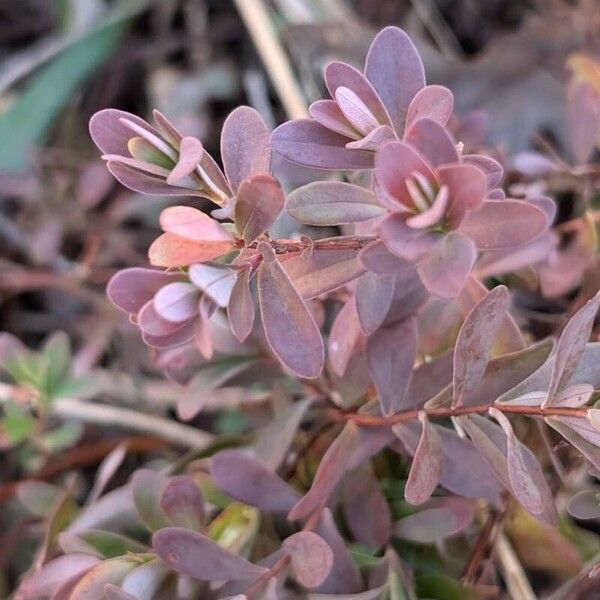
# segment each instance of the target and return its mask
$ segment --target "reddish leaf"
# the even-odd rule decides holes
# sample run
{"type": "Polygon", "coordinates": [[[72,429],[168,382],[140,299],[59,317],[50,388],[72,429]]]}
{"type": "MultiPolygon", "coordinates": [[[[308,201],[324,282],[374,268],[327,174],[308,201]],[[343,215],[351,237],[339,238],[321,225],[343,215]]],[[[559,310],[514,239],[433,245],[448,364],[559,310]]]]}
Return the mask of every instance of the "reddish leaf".
{"type": "Polygon", "coordinates": [[[394,288],[394,278],[390,275],[380,275],[370,272],[366,272],[358,281],[356,291],[356,306],[360,327],[365,335],[371,335],[381,326],[387,315],[392,303],[394,288]]]}
{"type": "Polygon", "coordinates": [[[196,209],[188,206],[172,206],[162,211],[160,217],[160,225],[164,231],[190,241],[201,242],[225,242],[231,240],[231,236],[220,226],[218,222],[207,215],[196,209]]]}
{"type": "Polygon", "coordinates": [[[332,326],[328,341],[328,355],[333,371],[340,377],[344,375],[349,361],[359,339],[362,335],[359,322],[355,299],[351,298],[346,303],[339,312],[332,326]]]}
{"type": "Polygon", "coordinates": [[[408,127],[404,139],[419,151],[429,162],[431,166],[436,167],[445,164],[458,162],[459,158],[455,143],[446,129],[439,123],[429,118],[421,118],[408,127]]]}
{"type": "Polygon", "coordinates": [[[153,266],[172,267],[181,267],[211,260],[220,256],[230,251],[234,247],[231,241],[209,241],[205,242],[188,240],[171,233],[164,233],[156,239],[150,247],[148,253],[150,262],[153,266]]]}
{"type": "Polygon", "coordinates": [[[245,243],[250,244],[271,227],[283,209],[284,203],[284,193],[276,179],[267,174],[259,174],[246,179],[241,183],[237,193],[234,214],[234,219],[236,227],[245,243]]]}
{"type": "Polygon", "coordinates": [[[486,177],[479,168],[469,164],[442,165],[436,170],[440,183],[448,187],[450,198],[450,204],[448,212],[448,220],[451,228],[458,228],[466,212],[477,208],[483,202],[487,187],[486,177]]]}

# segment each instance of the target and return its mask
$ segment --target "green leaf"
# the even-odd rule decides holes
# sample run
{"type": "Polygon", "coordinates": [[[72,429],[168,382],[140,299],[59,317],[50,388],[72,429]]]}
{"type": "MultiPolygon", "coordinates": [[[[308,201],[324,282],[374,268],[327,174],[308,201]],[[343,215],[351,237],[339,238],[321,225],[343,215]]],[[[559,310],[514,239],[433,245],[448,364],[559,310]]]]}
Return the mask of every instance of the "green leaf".
{"type": "Polygon", "coordinates": [[[30,153],[43,142],[56,116],[72,96],[77,87],[99,67],[109,56],[123,32],[124,23],[114,23],[76,42],[65,50],[52,61],[40,69],[28,82],[24,90],[13,103],[0,117],[0,139],[5,140],[0,146],[0,169],[15,172],[26,169],[30,153]]]}
{"type": "Polygon", "coordinates": [[[416,590],[419,598],[428,598],[434,600],[476,600],[479,596],[475,591],[464,586],[450,577],[443,575],[427,575],[416,578],[416,590]]]}
{"type": "Polygon", "coordinates": [[[71,364],[71,347],[69,337],[63,332],[56,332],[47,339],[41,353],[46,366],[42,383],[43,389],[41,390],[47,398],[52,398],[55,391],[68,374],[71,364]]]}
{"type": "Polygon", "coordinates": [[[260,513],[256,508],[240,503],[235,502],[226,507],[217,518],[212,521],[208,529],[208,536],[225,549],[242,555],[247,556],[256,536],[258,532],[260,521],[260,513]]]}
{"type": "Polygon", "coordinates": [[[57,427],[47,432],[42,436],[41,441],[42,446],[50,453],[56,453],[72,446],[80,439],[83,432],[83,426],[80,422],[74,421],[67,421],[57,427]]]}
{"type": "Polygon", "coordinates": [[[0,425],[4,431],[8,440],[11,445],[17,444],[27,439],[35,431],[36,425],[36,420],[29,412],[17,405],[11,402],[7,402],[4,406],[5,413],[4,418],[0,421],[0,425]]]}

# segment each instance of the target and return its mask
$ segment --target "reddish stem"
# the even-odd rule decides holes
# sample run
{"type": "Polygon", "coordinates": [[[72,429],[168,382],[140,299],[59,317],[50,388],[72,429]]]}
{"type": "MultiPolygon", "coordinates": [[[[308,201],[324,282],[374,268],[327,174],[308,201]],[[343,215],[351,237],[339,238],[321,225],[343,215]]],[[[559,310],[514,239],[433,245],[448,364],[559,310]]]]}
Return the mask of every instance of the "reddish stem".
{"type": "Polygon", "coordinates": [[[503,404],[498,404],[449,407],[439,407],[426,410],[422,409],[413,409],[400,412],[390,416],[378,416],[362,415],[352,412],[345,412],[334,409],[329,409],[329,414],[334,420],[343,421],[352,421],[358,425],[367,427],[386,426],[391,426],[395,424],[416,420],[420,412],[425,412],[428,418],[437,419],[476,414],[485,414],[492,406],[503,413],[514,414],[522,414],[530,416],[548,417],[553,416],[563,416],[584,418],[587,413],[587,407],[549,407],[503,404]]]}

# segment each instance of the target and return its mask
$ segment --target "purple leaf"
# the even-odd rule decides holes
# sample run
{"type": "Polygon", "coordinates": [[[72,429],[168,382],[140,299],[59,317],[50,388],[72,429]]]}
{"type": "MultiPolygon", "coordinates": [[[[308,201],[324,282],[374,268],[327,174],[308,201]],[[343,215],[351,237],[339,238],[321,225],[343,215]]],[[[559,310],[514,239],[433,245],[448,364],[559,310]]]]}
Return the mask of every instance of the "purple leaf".
{"type": "Polygon", "coordinates": [[[391,125],[391,121],[387,110],[372,85],[368,80],[359,70],[352,66],[343,62],[333,61],[326,65],[324,72],[324,76],[327,88],[332,98],[336,98],[336,92],[339,87],[344,87],[352,91],[362,100],[369,110],[376,118],[378,123],[384,125],[391,125]]]}
{"type": "Polygon", "coordinates": [[[167,178],[167,183],[170,185],[174,184],[195,171],[202,158],[204,151],[202,144],[196,138],[190,137],[184,137],[181,141],[179,147],[179,158],[177,163],[167,178]]]}
{"type": "Polygon", "coordinates": [[[147,131],[156,133],[154,129],[140,117],[124,111],[113,109],[104,109],[94,114],[90,120],[89,127],[90,134],[94,142],[104,154],[114,154],[124,156],[129,156],[128,142],[135,134],[127,126],[122,123],[121,119],[125,118],[135,123],[147,131]]]}
{"type": "Polygon", "coordinates": [[[181,278],[179,274],[167,273],[159,270],[135,267],[119,271],[109,281],[107,287],[107,294],[112,303],[122,310],[128,313],[136,313],[164,286],[181,278]]]}
{"type": "Polygon", "coordinates": [[[245,269],[237,272],[235,283],[232,289],[228,307],[228,316],[231,329],[233,333],[240,342],[244,341],[248,336],[252,330],[255,316],[255,310],[254,303],[250,289],[250,281],[251,269],[245,269]]]}
{"type": "Polygon", "coordinates": [[[331,548],[319,535],[310,531],[301,531],[290,536],[283,541],[282,548],[291,558],[291,567],[298,582],[306,588],[315,588],[324,582],[331,570],[334,558],[331,548]]]}
{"type": "Polygon", "coordinates": [[[542,497],[528,470],[523,454],[521,450],[521,446],[514,433],[512,426],[506,416],[498,410],[492,407],[489,410],[490,415],[500,424],[507,438],[507,462],[508,474],[512,490],[515,496],[523,506],[527,510],[533,514],[539,514],[543,512],[544,508],[542,497]]]}
{"type": "Polygon", "coordinates": [[[466,318],[459,332],[454,351],[453,396],[453,406],[460,406],[464,398],[479,384],[489,360],[496,333],[508,308],[510,299],[506,286],[498,286],[488,293],[471,311],[466,318]]]}
{"type": "Polygon", "coordinates": [[[328,500],[342,478],[352,457],[352,453],[360,442],[359,429],[352,423],[347,423],[342,431],[328,448],[322,458],[309,491],[292,509],[288,515],[288,519],[297,520],[308,517],[316,510],[320,509],[328,500]]]}
{"type": "Polygon", "coordinates": [[[171,525],[198,531],[202,528],[205,521],[204,501],[201,493],[197,485],[191,477],[184,475],[170,477],[162,491],[160,498],[160,506],[171,525]]]}
{"type": "Polygon", "coordinates": [[[419,543],[429,544],[463,531],[473,521],[475,506],[473,501],[462,498],[447,497],[433,499],[420,511],[412,515],[405,517],[396,523],[394,532],[398,537],[419,543]]]}
{"type": "MultiPolygon", "coordinates": [[[[436,431],[430,424],[424,413],[420,413],[419,418],[422,425],[421,436],[414,454],[413,460],[405,488],[405,498],[408,503],[419,506],[428,500],[438,484],[441,472],[443,456],[440,439],[436,431]]],[[[395,434],[397,430],[393,428],[395,434]]]]}
{"type": "Polygon", "coordinates": [[[138,563],[134,560],[125,558],[117,558],[115,559],[107,560],[95,566],[82,577],[77,583],[69,596],[69,600],[97,600],[103,597],[104,588],[108,584],[113,584],[118,585],[123,581],[124,577],[136,567],[138,563]]]}
{"type": "Polygon", "coordinates": [[[395,255],[409,261],[416,261],[430,251],[440,239],[439,233],[415,229],[409,226],[404,218],[398,215],[390,215],[379,224],[378,230],[386,247],[395,255]]]}
{"type": "Polygon", "coordinates": [[[449,89],[440,85],[428,85],[419,90],[412,99],[408,107],[406,119],[406,125],[407,129],[415,122],[420,119],[425,118],[430,119],[442,125],[446,125],[452,113],[453,107],[453,95],[449,89]]]}
{"type": "Polygon", "coordinates": [[[335,93],[335,99],[341,111],[354,128],[361,136],[365,136],[378,127],[377,119],[369,110],[365,103],[351,90],[343,86],[339,86],[335,93]]]}
{"type": "Polygon", "coordinates": [[[511,248],[522,245],[535,239],[547,229],[548,222],[544,213],[532,204],[516,200],[486,200],[476,209],[467,212],[460,225],[460,231],[471,238],[480,249],[491,250],[502,248],[511,248]]]}
{"type": "Polygon", "coordinates": [[[188,320],[197,314],[198,308],[199,291],[194,285],[184,282],[174,282],[162,287],[155,295],[153,301],[154,309],[161,318],[173,323],[181,323],[188,320]]]}
{"type": "Polygon", "coordinates": [[[243,181],[239,187],[234,212],[234,219],[236,228],[247,246],[271,227],[283,209],[285,200],[283,191],[276,179],[266,174],[257,174],[243,181]]]}
{"type": "Polygon", "coordinates": [[[378,395],[381,410],[384,415],[390,415],[407,407],[411,400],[405,396],[409,385],[417,351],[417,336],[416,323],[413,318],[409,318],[391,327],[381,328],[367,339],[367,357],[370,373],[378,395]]]}
{"type": "Polygon", "coordinates": [[[268,570],[253,564],[243,558],[224,549],[209,538],[199,533],[177,527],[167,527],[153,534],[152,544],[155,551],[165,563],[179,574],[206,581],[222,581],[250,579],[259,577],[268,570]]]}
{"type": "Polygon", "coordinates": [[[199,189],[195,189],[170,185],[163,178],[147,174],[113,160],[107,161],[107,168],[118,181],[126,187],[132,190],[143,194],[165,196],[205,196],[205,192],[199,189]]]}
{"type": "Polygon", "coordinates": [[[432,294],[442,298],[453,298],[459,295],[468,278],[476,258],[476,248],[471,240],[459,232],[451,232],[443,237],[441,241],[437,243],[427,255],[419,261],[417,268],[420,277],[423,283],[432,294]]]}
{"type": "Polygon", "coordinates": [[[271,145],[275,151],[288,160],[307,166],[325,170],[346,169],[368,169],[373,167],[373,156],[371,152],[356,150],[349,150],[345,146],[349,138],[331,131],[316,121],[305,119],[297,119],[285,123],[276,128],[271,135],[271,145]]]}
{"type": "Polygon", "coordinates": [[[378,33],[371,45],[367,55],[365,67],[365,75],[371,83],[387,109],[397,133],[403,132],[408,106],[415,95],[425,84],[425,77],[423,65],[417,50],[412,42],[405,32],[396,27],[387,27],[378,33]]]}
{"type": "Polygon", "coordinates": [[[371,465],[368,462],[347,474],[341,488],[341,500],[346,522],[355,540],[359,542],[375,548],[383,546],[388,542],[391,530],[391,512],[371,465]]]}
{"type": "Polygon", "coordinates": [[[354,141],[348,142],[345,148],[359,150],[367,150],[375,152],[383,143],[396,139],[395,134],[389,125],[380,125],[372,130],[362,138],[354,141]]]}
{"type": "Polygon", "coordinates": [[[376,241],[371,243],[361,250],[359,254],[359,260],[368,271],[382,275],[390,275],[413,267],[409,262],[396,256],[389,251],[384,243],[380,241],[376,241]]]}
{"type": "Polygon", "coordinates": [[[230,113],[223,125],[221,136],[221,154],[226,176],[233,191],[237,191],[242,182],[255,173],[270,173],[271,153],[269,145],[269,132],[260,114],[255,110],[246,106],[241,106],[230,113]]]}
{"type": "Polygon", "coordinates": [[[315,378],[320,374],[324,361],[324,347],[320,331],[301,297],[295,289],[290,279],[278,261],[270,245],[262,241],[258,247],[264,258],[258,269],[258,293],[261,315],[266,338],[273,351],[286,367],[300,377],[315,378]]]}
{"type": "Polygon", "coordinates": [[[304,299],[310,299],[332,291],[339,288],[360,276],[364,273],[364,268],[358,259],[357,251],[350,249],[317,249],[308,254],[302,253],[288,258],[282,263],[282,267],[290,278],[295,289],[304,299]]]}
{"type": "Polygon", "coordinates": [[[567,385],[576,370],[590,336],[595,318],[600,304],[600,291],[586,303],[569,321],[562,332],[557,345],[553,370],[547,399],[543,406],[552,405],[555,394],[567,385]]]}
{"type": "Polygon", "coordinates": [[[367,272],[357,281],[356,296],[356,307],[361,329],[365,335],[371,335],[381,326],[387,315],[392,303],[394,288],[394,278],[390,275],[380,275],[371,272],[367,272]]]}
{"type": "Polygon", "coordinates": [[[449,195],[448,188],[443,186],[438,192],[432,205],[426,210],[416,215],[410,217],[406,220],[406,224],[411,228],[422,229],[428,228],[442,222],[448,206],[449,200],[449,195]]]}
{"type": "Polygon", "coordinates": [[[286,205],[286,210],[293,218],[302,223],[321,226],[363,222],[385,215],[385,210],[380,206],[376,197],[372,192],[362,187],[350,183],[330,181],[317,181],[301,187],[292,192],[288,197],[286,205]]]}
{"type": "Polygon", "coordinates": [[[277,475],[251,456],[241,451],[233,450],[226,450],[218,453],[211,458],[211,472],[217,486],[238,501],[257,507],[266,512],[288,513],[301,497],[277,475]]]}
{"type": "Polygon", "coordinates": [[[483,202],[487,186],[485,175],[477,167],[467,164],[459,164],[457,165],[445,165],[438,168],[436,172],[441,184],[448,187],[450,198],[450,205],[448,211],[448,221],[451,228],[458,228],[466,212],[477,208],[483,202]]]}
{"type": "Polygon", "coordinates": [[[445,164],[458,162],[459,158],[455,143],[444,126],[429,118],[421,118],[408,127],[404,139],[419,151],[428,161],[431,166],[436,167],[445,164]]]}
{"type": "Polygon", "coordinates": [[[315,529],[316,533],[325,540],[333,552],[334,560],[330,574],[320,586],[317,591],[326,594],[345,594],[356,593],[363,589],[362,577],[348,549],[346,541],[339,532],[330,509],[326,507],[321,513],[315,529]]]}

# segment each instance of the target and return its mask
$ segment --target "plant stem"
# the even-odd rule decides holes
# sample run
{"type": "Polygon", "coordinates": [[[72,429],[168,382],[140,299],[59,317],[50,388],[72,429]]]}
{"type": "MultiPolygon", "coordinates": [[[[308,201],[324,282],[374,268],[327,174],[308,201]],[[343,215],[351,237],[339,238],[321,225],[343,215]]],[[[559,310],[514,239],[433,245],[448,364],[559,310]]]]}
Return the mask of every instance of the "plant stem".
{"type": "Polygon", "coordinates": [[[588,412],[588,407],[547,407],[493,403],[483,405],[448,407],[438,407],[427,410],[421,409],[413,409],[401,412],[388,416],[379,416],[363,415],[353,412],[346,412],[335,409],[329,409],[329,414],[334,420],[343,421],[352,421],[358,425],[367,427],[390,426],[400,423],[416,420],[420,412],[425,412],[429,419],[438,419],[477,414],[485,414],[492,406],[503,413],[512,414],[522,414],[530,416],[548,417],[553,416],[563,416],[584,418],[588,412]]]}
{"type": "MultiPolygon", "coordinates": [[[[376,241],[379,238],[373,234],[368,236],[343,236],[339,237],[314,240],[306,238],[300,240],[278,239],[268,241],[276,254],[299,253],[306,250],[355,250],[359,251],[372,241],[376,241]]],[[[258,241],[253,243],[248,247],[253,248],[257,248],[258,241]]]]}

